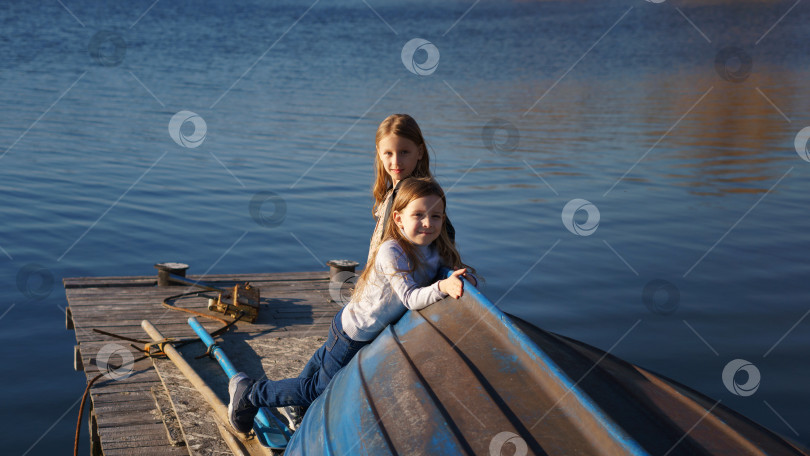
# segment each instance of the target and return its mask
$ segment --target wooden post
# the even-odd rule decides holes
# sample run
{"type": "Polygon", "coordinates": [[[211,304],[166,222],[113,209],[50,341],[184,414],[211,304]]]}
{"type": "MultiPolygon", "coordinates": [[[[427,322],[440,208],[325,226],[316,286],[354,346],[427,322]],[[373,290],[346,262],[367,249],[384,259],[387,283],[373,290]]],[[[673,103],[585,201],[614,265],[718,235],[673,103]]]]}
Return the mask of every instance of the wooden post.
{"type": "Polygon", "coordinates": [[[90,435],[90,456],[103,456],[103,448],[101,443],[97,419],[94,409],[92,406],[92,399],[90,403],[89,421],[90,435]]]}
{"type": "Polygon", "coordinates": [[[189,267],[187,264],[174,262],[155,263],[154,267],[158,270],[158,282],[157,280],[158,287],[172,286],[173,284],[170,278],[170,274],[179,275],[177,276],[185,277],[186,271],[189,267]]]}
{"type": "Polygon", "coordinates": [[[72,316],[72,312],[69,306],[65,309],[66,318],[66,322],[65,322],[67,331],[68,330],[73,330],[74,328],[74,324],[72,316]]]}
{"type": "Polygon", "coordinates": [[[84,370],[83,366],[83,362],[81,357],[80,346],[78,345],[74,345],[74,370],[77,371],[82,371],[84,370]]]}
{"type": "Polygon", "coordinates": [[[354,273],[356,267],[359,263],[349,260],[331,260],[325,263],[330,267],[330,281],[341,281],[341,278],[336,278],[339,273],[345,271],[349,272],[354,273]]]}

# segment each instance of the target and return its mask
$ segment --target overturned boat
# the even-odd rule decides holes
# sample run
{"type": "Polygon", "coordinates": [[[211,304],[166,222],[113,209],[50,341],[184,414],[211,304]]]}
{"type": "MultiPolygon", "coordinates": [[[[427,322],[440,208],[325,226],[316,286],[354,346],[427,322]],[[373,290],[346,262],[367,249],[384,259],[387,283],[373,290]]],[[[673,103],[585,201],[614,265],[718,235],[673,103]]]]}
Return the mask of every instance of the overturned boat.
{"type": "Polygon", "coordinates": [[[465,283],[465,295],[459,300],[447,299],[421,311],[409,311],[394,325],[388,327],[335,377],[322,395],[312,404],[286,448],[286,455],[384,455],[389,454],[544,455],[808,455],[808,451],[694,390],[657,375],[586,344],[544,331],[515,317],[504,314],[475,288],[465,283]]]}

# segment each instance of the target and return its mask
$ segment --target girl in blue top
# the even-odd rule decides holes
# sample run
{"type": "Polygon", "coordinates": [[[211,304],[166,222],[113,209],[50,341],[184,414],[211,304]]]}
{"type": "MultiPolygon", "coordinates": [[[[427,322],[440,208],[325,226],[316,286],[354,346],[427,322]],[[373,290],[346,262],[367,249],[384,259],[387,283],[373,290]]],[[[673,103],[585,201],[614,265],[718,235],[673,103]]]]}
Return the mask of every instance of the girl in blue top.
{"type": "Polygon", "coordinates": [[[361,348],[372,341],[387,325],[395,322],[409,309],[415,310],[424,308],[448,296],[459,298],[463,293],[462,275],[475,283],[475,279],[469,274],[447,232],[445,221],[445,196],[440,186],[432,179],[412,177],[401,182],[392,206],[391,217],[386,226],[382,242],[375,251],[359,279],[351,300],[333,319],[326,341],[311,358],[304,370],[313,375],[276,381],[271,380],[255,381],[240,373],[232,378],[229,385],[229,416],[232,427],[240,432],[249,432],[259,407],[307,406],[319,396],[339,370],[347,364],[361,348]],[[448,267],[455,270],[447,279],[438,280],[438,274],[441,267],[448,267]]]}

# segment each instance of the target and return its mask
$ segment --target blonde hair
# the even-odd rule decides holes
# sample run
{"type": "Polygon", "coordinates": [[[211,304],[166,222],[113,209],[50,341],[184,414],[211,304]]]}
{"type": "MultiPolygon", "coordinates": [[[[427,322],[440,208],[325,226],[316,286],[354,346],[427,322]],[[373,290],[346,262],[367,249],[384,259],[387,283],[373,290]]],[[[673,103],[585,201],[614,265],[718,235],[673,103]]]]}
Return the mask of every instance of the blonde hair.
{"type": "Polygon", "coordinates": [[[375,181],[372,187],[372,194],[375,200],[371,213],[376,214],[377,208],[383,201],[388,190],[393,187],[393,182],[386,170],[379,156],[379,142],[390,134],[411,140],[422,150],[422,157],[417,163],[416,167],[410,177],[431,177],[429,155],[421,129],[415,120],[409,114],[392,114],[382,121],[377,130],[375,137],[375,181]]]}
{"type": "MultiPolygon", "coordinates": [[[[443,206],[442,214],[443,220],[439,236],[433,242],[441,259],[442,265],[454,270],[467,267],[474,274],[474,269],[470,268],[462,263],[460,256],[453,242],[447,233],[446,200],[445,195],[440,185],[430,177],[413,177],[402,180],[393,203],[390,218],[396,212],[401,213],[411,201],[428,196],[440,196],[443,206]]],[[[394,221],[388,219],[383,236],[383,242],[390,239],[395,240],[405,253],[408,261],[408,269],[396,272],[412,273],[422,264],[423,258],[416,246],[404,235],[394,221]]],[[[371,277],[371,272],[375,267],[376,259],[379,249],[378,245],[359,278],[355,290],[355,296],[360,296],[365,285],[371,277]]]]}

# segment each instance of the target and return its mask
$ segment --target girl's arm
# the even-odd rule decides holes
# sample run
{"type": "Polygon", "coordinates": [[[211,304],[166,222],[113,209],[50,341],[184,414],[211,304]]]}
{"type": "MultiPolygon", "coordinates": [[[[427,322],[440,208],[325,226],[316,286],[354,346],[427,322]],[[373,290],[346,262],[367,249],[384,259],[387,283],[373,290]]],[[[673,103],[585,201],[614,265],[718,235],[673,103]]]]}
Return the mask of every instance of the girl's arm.
{"type": "Polygon", "coordinates": [[[440,288],[440,280],[424,288],[416,282],[412,273],[405,272],[408,268],[407,258],[403,252],[392,245],[387,245],[378,252],[377,259],[377,264],[384,276],[388,278],[393,292],[408,309],[420,310],[448,296],[440,288]]]}

